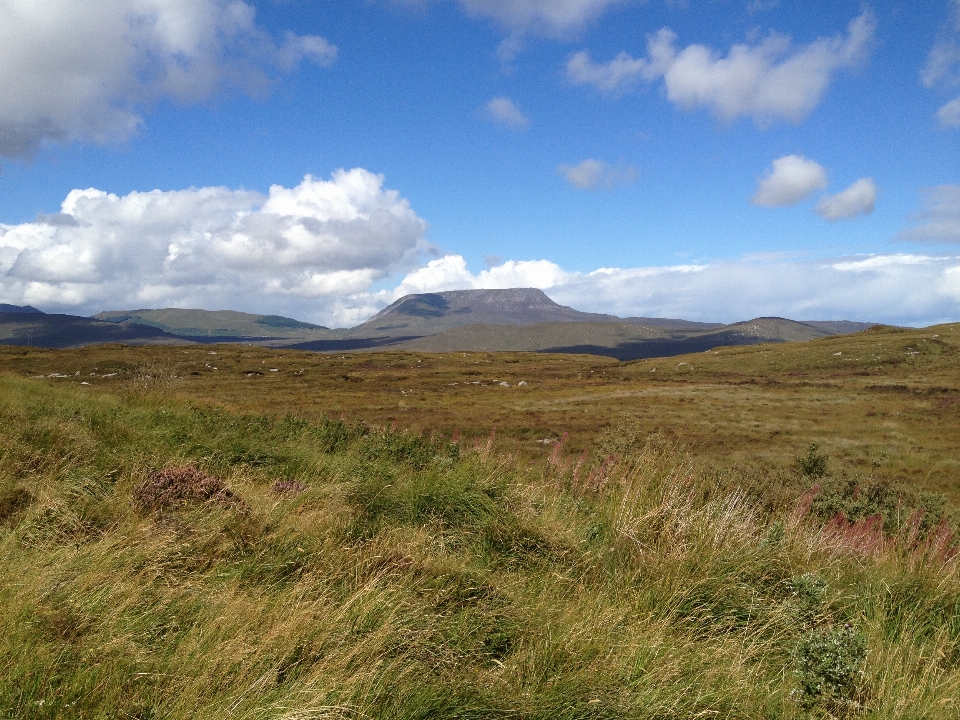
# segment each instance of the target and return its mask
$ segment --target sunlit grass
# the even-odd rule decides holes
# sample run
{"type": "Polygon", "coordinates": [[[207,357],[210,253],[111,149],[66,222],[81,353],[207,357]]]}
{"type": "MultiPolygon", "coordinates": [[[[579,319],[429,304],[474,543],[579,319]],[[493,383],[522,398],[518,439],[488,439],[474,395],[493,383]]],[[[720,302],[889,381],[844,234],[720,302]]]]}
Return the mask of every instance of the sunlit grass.
{"type": "Polygon", "coordinates": [[[896,524],[874,543],[854,526],[826,526],[800,496],[759,498],[753,489],[779,476],[758,466],[735,475],[634,422],[602,435],[578,470],[579,448],[556,450],[553,462],[533,463],[480,443],[331,419],[244,413],[182,400],[175,390],[146,383],[112,394],[45,381],[0,377],[0,509],[0,716],[23,718],[102,717],[169,718],[647,718],[956,717],[960,709],[960,580],[951,537],[896,524]],[[233,495],[152,508],[133,504],[134,490],[160,470],[185,466],[223,481],[233,495]],[[843,677],[818,695],[803,692],[821,680],[799,661],[811,638],[837,638],[843,677]]]}

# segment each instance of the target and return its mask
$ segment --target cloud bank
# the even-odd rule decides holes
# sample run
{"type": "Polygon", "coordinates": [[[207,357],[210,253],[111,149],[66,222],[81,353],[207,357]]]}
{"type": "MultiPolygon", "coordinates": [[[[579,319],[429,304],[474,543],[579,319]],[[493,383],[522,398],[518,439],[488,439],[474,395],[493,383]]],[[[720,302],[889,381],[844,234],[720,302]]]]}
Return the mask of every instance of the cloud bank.
{"type": "Polygon", "coordinates": [[[677,35],[667,27],[649,37],[647,57],[634,58],[624,52],[607,64],[595,63],[586,52],[577,53],[567,62],[567,77],[574,84],[591,85],[604,92],[614,94],[627,92],[643,81],[650,82],[662,79],[668,100],[687,110],[705,106],[725,122],[748,116],[762,127],[777,119],[799,123],[819,104],[834,74],[840,70],[854,67],[865,59],[873,40],[876,22],[871,12],[865,12],[850,22],[846,36],[822,38],[796,48],[787,37],[773,32],[756,45],[736,44],[724,56],[709,47],[693,44],[679,51],[676,46],[677,35]]]}
{"type": "Polygon", "coordinates": [[[814,260],[734,260],[668,267],[602,268],[588,273],[570,272],[547,260],[513,261],[473,274],[461,255],[444,256],[407,275],[396,288],[363,298],[379,309],[405,294],[479,288],[541,287],[555,301],[583,310],[622,316],[666,317],[729,322],[761,316],[780,316],[795,319],[845,319],[919,325],[960,320],[960,256],[890,254],[814,260]]]}
{"type": "Polygon", "coordinates": [[[39,216],[35,222],[0,226],[0,296],[11,303],[87,312],[109,307],[128,308],[175,306],[260,310],[303,309],[312,305],[315,314],[344,296],[366,291],[375,280],[418,266],[420,253],[432,250],[423,238],[426,224],[397,192],[383,188],[384,178],[362,169],[336,171],[329,181],[307,177],[295,187],[272,186],[267,194],[216,187],[171,191],[134,192],[121,197],[94,189],[70,191],[57,215],[39,216]]]}
{"type": "Polygon", "coordinates": [[[289,32],[279,44],[256,23],[254,6],[240,0],[102,0],[79,2],[72,0],[3,0],[0,27],[0,157],[28,158],[46,143],[76,140],[102,142],[126,139],[140,126],[142,108],[166,96],[182,103],[201,100],[228,85],[253,93],[262,92],[272,81],[272,72],[293,70],[302,60],[327,66],[335,60],[338,49],[319,36],[298,36],[289,32]]]}

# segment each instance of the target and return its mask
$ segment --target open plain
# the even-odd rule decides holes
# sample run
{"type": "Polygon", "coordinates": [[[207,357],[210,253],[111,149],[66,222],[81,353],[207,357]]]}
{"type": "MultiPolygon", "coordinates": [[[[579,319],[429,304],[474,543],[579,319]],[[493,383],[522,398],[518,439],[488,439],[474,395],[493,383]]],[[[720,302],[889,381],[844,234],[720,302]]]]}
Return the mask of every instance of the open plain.
{"type": "Polygon", "coordinates": [[[960,500],[960,324],[922,329],[882,328],[807,342],[721,348],[691,355],[625,363],[589,355],[461,352],[435,353],[387,352],[324,354],[233,345],[142,347],[108,345],[58,351],[0,347],[0,367],[6,372],[48,383],[80,385],[91,393],[123,393],[136,385],[159,388],[170,401],[217,405],[235,412],[285,414],[312,419],[325,416],[444,435],[486,439],[495,428],[498,449],[534,459],[548,456],[552,445],[566,435],[570,451],[579,452],[626,417],[646,433],[663,433],[723,468],[756,462],[785,467],[815,441],[836,465],[831,470],[901,481],[960,500]]]}
{"type": "Polygon", "coordinates": [[[741,347],[628,363],[590,356],[520,353],[364,353],[328,355],[234,345],[128,347],[113,344],[58,351],[8,346],[0,352],[0,717],[21,718],[463,718],[586,719],[745,718],[955,718],[960,710],[960,578],[956,536],[960,411],[960,329],[949,325],[917,330],[881,329],[799,343],[741,347]]]}

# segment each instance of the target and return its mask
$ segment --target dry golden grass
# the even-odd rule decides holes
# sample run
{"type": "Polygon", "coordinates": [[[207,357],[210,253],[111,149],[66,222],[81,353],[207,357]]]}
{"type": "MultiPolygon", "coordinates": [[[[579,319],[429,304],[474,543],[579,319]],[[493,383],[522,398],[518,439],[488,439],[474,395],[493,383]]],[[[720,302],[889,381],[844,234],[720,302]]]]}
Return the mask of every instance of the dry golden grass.
{"type": "Polygon", "coordinates": [[[784,467],[816,441],[831,460],[830,472],[906,482],[921,490],[942,493],[960,505],[960,325],[947,325],[919,330],[879,330],[800,343],[726,348],[694,355],[624,363],[600,357],[522,353],[378,353],[322,354],[235,346],[146,347],[98,346],[64,351],[0,348],[0,370],[21,376],[61,374],[41,382],[79,384],[94,393],[158,392],[176,402],[211,403],[239,412],[293,413],[306,418],[330,416],[451,435],[455,430],[468,439],[485,439],[495,427],[499,449],[542,460],[566,433],[571,452],[578,452],[627,415],[645,430],[676,438],[703,458],[727,468],[755,463],[784,467]]]}

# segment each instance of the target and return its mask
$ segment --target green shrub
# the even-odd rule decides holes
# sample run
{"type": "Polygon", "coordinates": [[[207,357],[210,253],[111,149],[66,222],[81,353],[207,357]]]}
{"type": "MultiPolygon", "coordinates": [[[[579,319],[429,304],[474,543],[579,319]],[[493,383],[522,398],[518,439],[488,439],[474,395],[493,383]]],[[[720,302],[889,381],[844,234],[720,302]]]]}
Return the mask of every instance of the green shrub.
{"type": "Polygon", "coordinates": [[[827,583],[821,576],[815,573],[808,572],[792,578],[789,582],[789,588],[798,619],[802,625],[809,626],[814,625],[823,608],[827,587],[827,583]]]}
{"type": "Polygon", "coordinates": [[[862,692],[866,654],[866,640],[862,633],[847,624],[843,626],[814,630],[803,637],[794,651],[795,673],[799,686],[792,695],[801,707],[810,708],[821,706],[831,710],[853,709],[860,706],[859,698],[862,692]]]}
{"type": "Polygon", "coordinates": [[[798,457],[795,462],[797,468],[802,475],[808,478],[815,479],[819,479],[826,475],[827,467],[827,457],[819,451],[819,445],[816,443],[811,443],[805,456],[798,457]]]}

